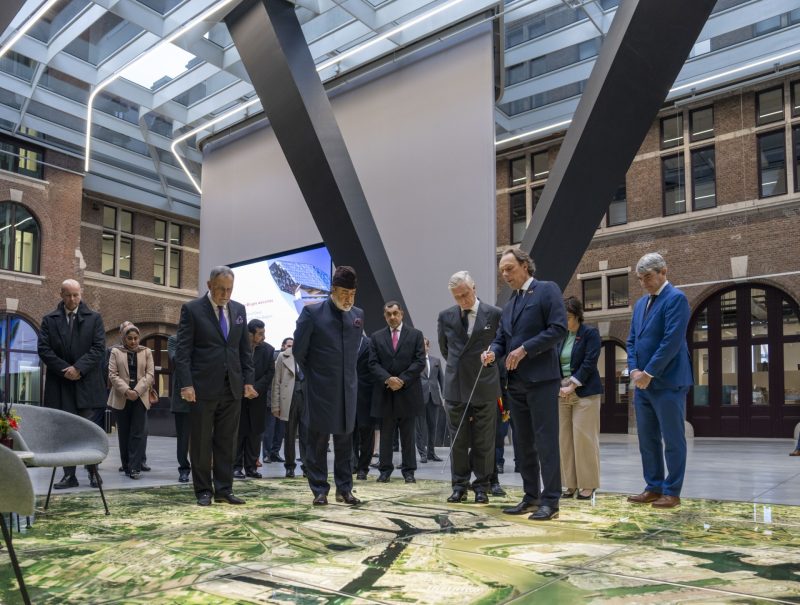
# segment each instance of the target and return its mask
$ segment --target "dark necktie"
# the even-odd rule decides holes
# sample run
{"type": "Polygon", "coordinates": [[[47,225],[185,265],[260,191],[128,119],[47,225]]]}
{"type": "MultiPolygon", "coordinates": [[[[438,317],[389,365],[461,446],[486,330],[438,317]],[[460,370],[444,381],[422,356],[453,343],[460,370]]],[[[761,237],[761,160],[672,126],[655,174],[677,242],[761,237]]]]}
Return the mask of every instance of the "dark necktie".
{"type": "Polygon", "coordinates": [[[469,321],[468,321],[470,309],[462,309],[461,312],[461,322],[465,332],[469,333],[468,332],[469,321]]]}
{"type": "Polygon", "coordinates": [[[68,331],[71,331],[74,319],[75,313],[73,312],[69,312],[67,316],[67,319],[68,331]]]}
{"type": "Polygon", "coordinates": [[[518,304],[522,297],[522,292],[521,288],[520,290],[515,290],[513,303],[512,308],[512,317],[515,317],[518,309],[518,304]]]}
{"type": "Polygon", "coordinates": [[[657,294],[651,294],[649,297],[644,316],[646,318],[651,309],[654,304],[657,297],[657,294]]]}
{"type": "Polygon", "coordinates": [[[219,323],[222,334],[225,341],[228,337],[228,327],[227,323],[225,319],[224,310],[223,306],[218,306],[219,316],[219,323]]]}

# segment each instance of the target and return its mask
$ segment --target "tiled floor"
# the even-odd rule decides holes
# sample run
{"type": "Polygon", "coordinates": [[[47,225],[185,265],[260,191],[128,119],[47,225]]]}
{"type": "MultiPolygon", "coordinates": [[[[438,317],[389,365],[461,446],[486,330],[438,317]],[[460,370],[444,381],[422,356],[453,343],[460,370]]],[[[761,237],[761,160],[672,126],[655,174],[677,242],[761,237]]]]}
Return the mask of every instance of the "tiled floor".
{"type": "MultiPolygon", "coordinates": [[[[117,472],[118,458],[115,447],[102,469],[112,515],[104,517],[97,492],[84,486],[55,495],[49,514],[36,516],[31,527],[13,535],[35,604],[200,604],[271,603],[330,604],[419,603],[451,605],[509,603],[800,603],[800,459],[788,457],[792,441],[719,440],[697,439],[692,443],[683,506],[667,512],[630,504],[619,494],[641,490],[639,459],[635,437],[602,436],[603,489],[594,502],[562,501],[560,519],[542,524],[502,514],[501,509],[521,498],[519,475],[501,475],[509,494],[484,506],[444,503],[450,489],[441,463],[419,465],[417,484],[356,482],[362,506],[310,507],[310,493],[303,479],[284,480],[282,464],[266,464],[262,469],[266,479],[236,482],[236,491],[248,501],[243,507],[215,504],[206,509],[195,506],[191,485],[177,485],[172,438],[150,438],[148,458],[153,470],[135,482],[117,472]]],[[[0,604],[21,603],[8,560],[0,555],[0,604]]],[[[50,473],[34,468],[37,492],[45,493],[50,473]]],[[[507,470],[514,470],[510,447],[507,470]]]]}

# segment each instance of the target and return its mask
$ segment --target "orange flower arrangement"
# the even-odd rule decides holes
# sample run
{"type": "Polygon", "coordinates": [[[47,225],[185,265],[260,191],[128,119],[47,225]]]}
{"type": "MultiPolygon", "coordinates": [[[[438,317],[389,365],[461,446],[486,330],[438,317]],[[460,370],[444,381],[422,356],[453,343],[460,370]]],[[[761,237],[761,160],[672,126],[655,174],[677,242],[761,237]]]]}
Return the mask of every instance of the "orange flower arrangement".
{"type": "Polygon", "coordinates": [[[9,403],[2,403],[2,410],[0,413],[0,439],[4,439],[8,438],[11,430],[17,430],[19,426],[20,417],[12,410],[13,404],[9,403]]]}

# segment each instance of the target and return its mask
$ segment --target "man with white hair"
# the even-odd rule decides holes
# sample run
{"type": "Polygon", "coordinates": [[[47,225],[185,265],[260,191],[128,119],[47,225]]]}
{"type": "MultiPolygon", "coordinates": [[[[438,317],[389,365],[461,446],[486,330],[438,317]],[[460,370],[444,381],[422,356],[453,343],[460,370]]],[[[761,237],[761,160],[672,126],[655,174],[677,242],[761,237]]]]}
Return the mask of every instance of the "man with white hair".
{"type": "Polygon", "coordinates": [[[680,495],[686,466],[685,413],[686,395],[693,382],[691,363],[686,338],[690,309],[686,296],[667,281],[667,264],[659,253],[647,253],[637,262],[636,271],[638,280],[648,294],[635,303],[627,345],[627,353],[630,382],[635,388],[634,401],[640,450],[646,487],[643,492],[628,498],[630,503],[649,504],[656,508],[673,508],[680,505],[680,495]]]}
{"type": "Polygon", "coordinates": [[[473,486],[476,504],[487,504],[492,474],[495,470],[495,444],[497,401],[501,394],[498,368],[494,364],[483,367],[481,355],[492,343],[503,312],[498,308],[477,299],[475,282],[467,271],[459,271],[450,278],[448,287],[456,304],[440,312],[438,319],[438,335],[440,350],[446,362],[444,396],[450,432],[453,437],[451,453],[451,479],[453,492],[447,502],[465,501],[471,475],[475,475],[473,486]]]}

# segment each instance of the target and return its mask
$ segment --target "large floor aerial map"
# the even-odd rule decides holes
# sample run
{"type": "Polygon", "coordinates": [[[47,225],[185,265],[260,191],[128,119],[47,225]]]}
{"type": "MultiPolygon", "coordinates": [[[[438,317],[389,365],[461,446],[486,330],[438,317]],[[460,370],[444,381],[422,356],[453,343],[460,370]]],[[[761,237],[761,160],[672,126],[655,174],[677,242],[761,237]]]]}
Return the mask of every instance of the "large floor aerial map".
{"type": "MultiPolygon", "coordinates": [[[[443,482],[364,484],[356,486],[364,504],[356,508],[333,504],[318,508],[312,507],[307,486],[301,480],[240,483],[237,493],[248,499],[245,506],[196,507],[189,486],[109,492],[112,515],[106,518],[98,508],[96,494],[58,495],[47,515],[39,515],[26,531],[24,518],[14,539],[34,604],[206,604],[269,603],[328,604],[409,603],[454,605],[516,603],[800,603],[800,508],[685,499],[681,510],[659,511],[628,504],[622,495],[601,494],[594,503],[571,501],[562,503],[561,519],[543,524],[501,514],[500,509],[521,497],[518,489],[486,506],[444,503],[449,491],[443,482]]],[[[0,604],[21,602],[6,554],[0,562],[0,604]]]]}

